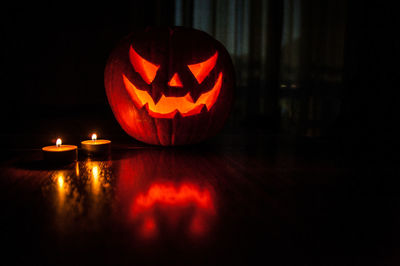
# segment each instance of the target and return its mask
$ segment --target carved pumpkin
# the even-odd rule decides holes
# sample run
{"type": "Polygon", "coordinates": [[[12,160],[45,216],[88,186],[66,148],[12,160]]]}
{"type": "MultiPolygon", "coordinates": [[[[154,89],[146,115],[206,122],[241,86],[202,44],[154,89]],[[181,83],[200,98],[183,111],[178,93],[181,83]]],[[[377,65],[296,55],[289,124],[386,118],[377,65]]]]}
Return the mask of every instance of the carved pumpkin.
{"type": "Polygon", "coordinates": [[[227,117],[232,103],[234,83],[234,71],[230,57],[223,45],[204,32],[188,28],[176,27],[174,28],[150,28],[130,34],[119,43],[110,56],[105,71],[105,84],[107,96],[115,117],[123,129],[131,136],[146,143],[160,145],[180,145],[198,142],[215,134],[221,129],[227,117]]]}

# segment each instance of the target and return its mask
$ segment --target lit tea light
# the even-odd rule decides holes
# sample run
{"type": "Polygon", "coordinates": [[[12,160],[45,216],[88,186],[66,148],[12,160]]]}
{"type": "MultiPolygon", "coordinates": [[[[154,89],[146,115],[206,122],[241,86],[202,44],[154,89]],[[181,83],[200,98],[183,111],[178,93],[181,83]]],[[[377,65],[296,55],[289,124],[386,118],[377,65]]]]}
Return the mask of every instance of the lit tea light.
{"type": "Polygon", "coordinates": [[[93,139],[89,140],[81,141],[81,145],[82,149],[86,154],[91,155],[104,155],[109,153],[110,151],[111,146],[111,142],[110,140],[102,139],[97,139],[97,134],[93,133],[91,138],[93,139]]]}
{"type": "Polygon", "coordinates": [[[62,145],[62,141],[59,137],[56,141],[56,145],[48,146],[46,146],[42,148],[43,154],[44,159],[49,162],[56,163],[69,163],[77,160],[77,146],[73,145],[62,145]]]}

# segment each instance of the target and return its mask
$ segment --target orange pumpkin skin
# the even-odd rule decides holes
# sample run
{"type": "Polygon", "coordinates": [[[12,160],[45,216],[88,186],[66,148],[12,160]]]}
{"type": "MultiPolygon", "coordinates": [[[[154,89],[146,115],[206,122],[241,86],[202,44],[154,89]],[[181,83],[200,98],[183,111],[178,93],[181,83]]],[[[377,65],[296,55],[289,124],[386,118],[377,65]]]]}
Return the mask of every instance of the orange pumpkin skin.
{"type": "Polygon", "coordinates": [[[105,87],[109,103],[116,118],[123,129],[131,136],[140,141],[150,144],[167,146],[197,143],[216,134],[222,127],[228,116],[233,101],[234,79],[234,71],[231,59],[223,45],[202,31],[180,27],[172,28],[149,28],[131,33],[118,44],[109,57],[105,70],[105,87]]]}

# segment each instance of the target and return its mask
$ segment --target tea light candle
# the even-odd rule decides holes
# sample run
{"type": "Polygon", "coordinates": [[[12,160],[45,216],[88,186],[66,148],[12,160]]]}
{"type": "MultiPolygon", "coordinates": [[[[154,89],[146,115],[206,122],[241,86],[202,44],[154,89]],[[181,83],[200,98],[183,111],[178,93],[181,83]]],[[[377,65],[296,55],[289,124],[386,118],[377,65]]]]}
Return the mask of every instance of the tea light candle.
{"type": "Polygon", "coordinates": [[[102,139],[97,139],[97,135],[96,134],[92,134],[92,140],[86,140],[81,142],[82,151],[83,149],[87,154],[98,155],[102,154],[106,154],[110,152],[111,145],[111,141],[110,140],[102,139]]]}
{"type": "Polygon", "coordinates": [[[56,142],[56,145],[50,146],[46,146],[42,148],[43,156],[46,161],[56,163],[69,163],[77,160],[77,146],[73,145],[62,145],[62,141],[59,137],[56,142]]]}

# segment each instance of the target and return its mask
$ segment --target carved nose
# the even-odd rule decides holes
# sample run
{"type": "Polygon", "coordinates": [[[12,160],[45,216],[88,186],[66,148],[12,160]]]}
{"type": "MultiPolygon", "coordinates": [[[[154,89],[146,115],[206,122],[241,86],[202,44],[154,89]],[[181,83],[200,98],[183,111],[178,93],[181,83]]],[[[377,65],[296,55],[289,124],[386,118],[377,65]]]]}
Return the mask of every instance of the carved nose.
{"type": "Polygon", "coordinates": [[[168,83],[169,86],[174,87],[183,87],[182,83],[177,73],[176,72],[168,83]]]}

